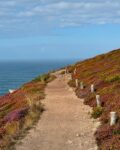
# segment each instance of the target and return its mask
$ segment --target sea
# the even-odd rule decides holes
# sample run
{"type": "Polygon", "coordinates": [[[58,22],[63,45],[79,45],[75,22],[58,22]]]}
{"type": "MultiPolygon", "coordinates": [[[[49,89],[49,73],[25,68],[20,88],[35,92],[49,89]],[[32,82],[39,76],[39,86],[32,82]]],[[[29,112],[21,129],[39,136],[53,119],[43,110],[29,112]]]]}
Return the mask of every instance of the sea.
{"type": "Polygon", "coordinates": [[[0,96],[5,95],[7,92],[8,94],[9,89],[16,89],[23,85],[23,84],[28,82],[35,78],[36,77],[42,74],[46,73],[50,71],[56,70],[65,66],[72,64],[76,62],[76,60],[64,60],[60,61],[14,61],[0,62],[0,96]]]}

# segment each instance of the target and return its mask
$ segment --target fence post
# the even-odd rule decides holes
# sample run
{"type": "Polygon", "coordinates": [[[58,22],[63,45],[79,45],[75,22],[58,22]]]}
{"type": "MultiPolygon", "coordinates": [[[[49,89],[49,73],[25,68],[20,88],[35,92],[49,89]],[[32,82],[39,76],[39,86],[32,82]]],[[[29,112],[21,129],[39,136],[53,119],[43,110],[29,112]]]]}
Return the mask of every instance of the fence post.
{"type": "Polygon", "coordinates": [[[93,83],[91,86],[91,91],[92,93],[95,92],[95,88],[93,83]]]}
{"type": "Polygon", "coordinates": [[[80,83],[80,88],[81,90],[85,88],[84,87],[83,82],[80,83]]]}
{"type": "Polygon", "coordinates": [[[72,74],[69,75],[69,80],[72,80],[72,74]]]}
{"type": "Polygon", "coordinates": [[[78,87],[79,86],[78,79],[75,79],[76,87],[78,87]]]}
{"type": "Polygon", "coordinates": [[[77,70],[75,67],[74,74],[75,75],[77,71],[77,70]]]}
{"type": "Polygon", "coordinates": [[[112,126],[116,124],[117,117],[116,112],[110,112],[110,126],[112,126]]]}
{"type": "Polygon", "coordinates": [[[67,66],[66,69],[66,74],[70,73],[69,72],[67,66]]]}
{"type": "Polygon", "coordinates": [[[73,80],[72,74],[70,74],[70,80],[73,80]]]}
{"type": "Polygon", "coordinates": [[[65,75],[67,75],[67,67],[65,70],[65,75]]]}
{"type": "Polygon", "coordinates": [[[96,95],[96,99],[97,107],[100,107],[101,106],[100,95],[96,95]]]}

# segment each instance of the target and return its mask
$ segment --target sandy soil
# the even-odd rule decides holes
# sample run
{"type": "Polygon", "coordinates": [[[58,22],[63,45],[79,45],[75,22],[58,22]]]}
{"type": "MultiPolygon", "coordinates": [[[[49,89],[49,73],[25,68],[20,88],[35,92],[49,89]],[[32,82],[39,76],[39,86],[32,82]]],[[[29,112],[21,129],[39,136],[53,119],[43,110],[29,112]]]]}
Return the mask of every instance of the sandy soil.
{"type": "Polygon", "coordinates": [[[68,77],[69,76],[66,77],[62,75],[58,75],[58,73],[56,73],[57,77],[57,79],[48,84],[47,88],[46,89],[46,99],[42,101],[45,106],[46,111],[44,112],[35,129],[31,129],[29,133],[22,141],[22,143],[16,145],[16,149],[19,150],[97,150],[97,147],[94,135],[94,133],[99,123],[96,121],[90,118],[90,114],[88,113],[92,110],[89,106],[85,106],[82,101],[83,100],[78,99],[72,89],[67,85],[68,77]]]}

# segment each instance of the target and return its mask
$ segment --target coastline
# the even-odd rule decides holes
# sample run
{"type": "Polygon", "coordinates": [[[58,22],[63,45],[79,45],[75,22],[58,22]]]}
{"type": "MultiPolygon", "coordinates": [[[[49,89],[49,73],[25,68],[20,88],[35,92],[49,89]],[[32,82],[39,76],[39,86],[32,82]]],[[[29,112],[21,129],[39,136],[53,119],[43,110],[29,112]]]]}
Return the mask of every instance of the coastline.
{"type": "MultiPolygon", "coordinates": [[[[69,73],[71,74],[69,82],[68,81],[69,86],[74,88],[74,91],[79,99],[79,100],[84,99],[84,104],[90,106],[92,110],[93,111],[88,114],[93,118],[97,119],[98,117],[101,124],[98,123],[94,129],[95,135],[99,149],[102,150],[108,150],[111,148],[117,150],[120,148],[120,143],[119,139],[120,135],[120,122],[119,115],[120,117],[119,100],[119,94],[120,90],[119,85],[120,81],[119,68],[119,64],[120,50],[115,50],[111,52],[106,54],[100,55],[95,57],[73,65],[67,67],[69,73]],[[116,121],[115,119],[115,124],[111,126],[110,121],[110,113],[114,111],[117,115],[116,121]],[[96,100],[96,96],[100,95],[101,106],[99,107],[98,108],[96,100]],[[95,89],[91,91],[90,89],[91,85],[95,85],[95,89]],[[84,89],[79,86],[78,86],[81,82],[84,84],[84,89]],[[116,60],[117,57],[117,62],[116,60]],[[77,80],[78,82],[75,81],[77,80]]],[[[1,97],[5,99],[4,103],[0,103],[0,108],[2,113],[0,115],[5,115],[9,112],[11,114],[6,118],[11,121],[10,119],[12,119],[17,116],[19,119],[19,116],[25,117],[24,116],[26,112],[26,106],[29,106],[32,111],[31,106],[34,106],[34,103],[31,102],[29,96],[33,95],[32,100],[35,98],[35,106],[41,106],[40,100],[44,98],[44,90],[48,82],[49,82],[55,78],[53,75],[51,80],[49,74],[47,74],[40,77],[39,77],[29,83],[26,84],[19,90],[12,94],[8,94],[8,95],[1,97]],[[25,92],[29,95],[27,98],[23,96],[23,92],[22,95],[20,91],[21,90],[25,92]],[[21,109],[22,107],[20,114],[18,109],[21,105],[21,109]],[[14,111],[13,115],[11,112],[11,107],[14,111]],[[36,92],[40,92],[37,96],[36,92]],[[18,112],[14,110],[17,108],[18,112]],[[7,105],[5,104],[11,104],[9,105],[5,106],[7,105]],[[15,108],[13,107],[15,104],[15,108]]],[[[1,126],[0,132],[0,136],[1,140],[4,134],[5,136],[5,131],[3,127],[2,129],[2,125],[3,123],[4,125],[6,120],[0,120],[1,126]]],[[[16,130],[12,130],[13,133],[17,131],[18,131],[18,125],[20,128],[21,124],[15,124],[8,131],[12,132],[11,131],[11,129],[15,129],[16,130]]],[[[65,75],[65,71],[60,72],[63,76],[65,75]]],[[[69,92],[72,91],[69,87],[69,92]]],[[[34,114],[32,117],[36,115],[33,113],[34,114]]]]}
{"type": "Polygon", "coordinates": [[[14,61],[2,62],[0,61],[0,95],[3,96],[6,94],[7,94],[9,89],[16,89],[20,87],[24,84],[29,82],[35,78],[39,75],[46,74],[48,72],[53,71],[51,70],[56,70],[67,65],[71,64],[76,61],[74,60],[60,60],[52,61],[48,60],[44,61],[40,60],[38,61],[34,61],[30,60],[32,61],[14,61]]]}
{"type": "Polygon", "coordinates": [[[32,81],[23,85],[23,86],[11,94],[10,93],[0,97],[0,110],[1,108],[0,117],[0,149],[9,149],[9,150],[14,148],[14,144],[17,142],[15,141],[25,135],[29,129],[33,127],[35,123],[39,120],[40,116],[40,115],[44,110],[44,108],[42,104],[41,105],[41,100],[45,98],[44,90],[48,82],[52,81],[55,77],[52,75],[48,74],[44,74],[36,78],[32,81]]]}

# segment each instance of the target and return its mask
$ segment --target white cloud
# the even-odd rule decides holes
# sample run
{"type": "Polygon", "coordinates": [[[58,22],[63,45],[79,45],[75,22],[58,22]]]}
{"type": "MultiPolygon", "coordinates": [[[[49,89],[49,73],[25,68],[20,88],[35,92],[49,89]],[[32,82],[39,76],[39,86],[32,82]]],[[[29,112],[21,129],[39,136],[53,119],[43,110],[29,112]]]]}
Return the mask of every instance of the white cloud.
{"type": "Polygon", "coordinates": [[[68,27],[70,22],[70,26],[73,25],[73,26],[78,25],[88,24],[101,24],[112,23],[116,22],[115,19],[118,20],[118,17],[120,17],[120,12],[119,10],[120,6],[120,2],[116,1],[107,0],[103,2],[104,1],[99,1],[95,0],[97,1],[92,1],[88,2],[84,1],[70,2],[61,1],[53,3],[41,5],[36,6],[30,9],[18,13],[18,16],[25,17],[39,16],[43,16],[46,18],[50,18],[51,16],[53,17],[55,22],[57,21],[60,26],[63,25],[61,26],[67,25],[68,27]]]}
{"type": "Polygon", "coordinates": [[[16,1],[11,1],[13,0],[9,1],[0,1],[0,6],[5,6],[6,7],[11,6],[9,7],[14,6],[16,5],[16,1]]]}
{"type": "Polygon", "coordinates": [[[0,27],[5,28],[12,28],[12,25],[17,27],[15,28],[18,29],[22,29],[22,27],[27,29],[28,25],[33,31],[37,25],[38,30],[43,29],[42,25],[43,26],[47,28],[48,28],[52,26],[61,27],[67,27],[71,26],[74,27],[89,24],[111,24],[109,23],[119,24],[120,22],[120,1],[116,0],[64,0],[15,0],[7,1],[9,0],[5,0],[1,2],[0,3],[0,27]],[[9,27],[8,24],[8,23],[5,22],[9,22],[9,27]]]}

